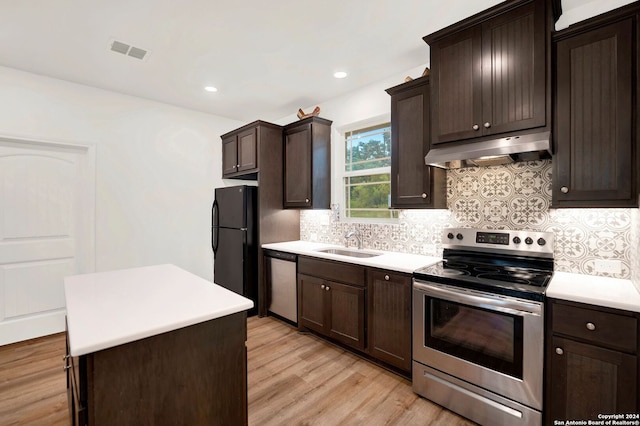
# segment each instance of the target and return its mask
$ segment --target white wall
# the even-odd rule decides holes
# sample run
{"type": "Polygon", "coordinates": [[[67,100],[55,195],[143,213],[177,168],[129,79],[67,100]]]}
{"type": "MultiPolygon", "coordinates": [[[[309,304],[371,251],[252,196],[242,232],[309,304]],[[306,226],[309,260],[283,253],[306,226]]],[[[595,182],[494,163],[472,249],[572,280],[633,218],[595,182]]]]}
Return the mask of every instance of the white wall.
{"type": "Polygon", "coordinates": [[[96,145],[96,271],[164,263],[172,263],[212,281],[213,275],[210,242],[210,210],[214,187],[227,185],[221,178],[221,154],[220,135],[245,123],[176,107],[0,67],[0,135],[37,140],[96,145]]]}

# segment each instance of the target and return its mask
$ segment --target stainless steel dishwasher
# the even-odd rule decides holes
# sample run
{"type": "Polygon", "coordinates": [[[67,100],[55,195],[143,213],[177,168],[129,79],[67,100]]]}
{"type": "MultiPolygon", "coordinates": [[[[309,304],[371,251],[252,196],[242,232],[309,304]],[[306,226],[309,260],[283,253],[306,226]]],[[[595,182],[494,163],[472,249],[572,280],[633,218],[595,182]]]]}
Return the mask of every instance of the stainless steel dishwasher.
{"type": "Polygon", "coordinates": [[[289,253],[270,250],[265,250],[264,253],[266,266],[268,301],[268,313],[297,325],[297,255],[289,253]]]}

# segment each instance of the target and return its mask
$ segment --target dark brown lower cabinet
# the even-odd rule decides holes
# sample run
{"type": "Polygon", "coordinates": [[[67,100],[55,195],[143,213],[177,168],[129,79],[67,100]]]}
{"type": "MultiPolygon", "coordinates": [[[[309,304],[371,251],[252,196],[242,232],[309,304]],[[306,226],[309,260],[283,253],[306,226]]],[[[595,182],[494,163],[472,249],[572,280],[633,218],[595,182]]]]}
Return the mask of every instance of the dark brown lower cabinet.
{"type": "Polygon", "coordinates": [[[67,383],[71,421],[71,425],[213,425],[247,425],[247,393],[246,312],[242,312],[77,357],[67,357],[67,383]]]}
{"type": "Polygon", "coordinates": [[[299,302],[300,312],[298,321],[300,326],[309,328],[337,341],[363,351],[365,347],[365,330],[364,326],[365,310],[365,287],[344,284],[298,273],[299,302]]]}
{"type": "Polygon", "coordinates": [[[311,330],[349,348],[356,349],[358,353],[409,378],[411,371],[411,275],[391,271],[369,268],[345,262],[339,262],[300,256],[298,264],[298,325],[301,330],[311,330]]]}
{"type": "Polygon", "coordinates": [[[550,299],[548,309],[551,333],[547,341],[547,363],[545,417],[547,425],[552,425],[557,421],[578,420],[587,422],[601,420],[598,415],[615,414],[636,414],[640,408],[638,401],[637,315],[631,312],[621,311],[581,304],[550,299]]]}
{"type": "Polygon", "coordinates": [[[637,357],[617,351],[554,336],[553,342],[551,392],[554,396],[551,400],[549,411],[550,420],[598,420],[598,414],[634,413],[637,411],[636,390],[636,375],[637,357]]]}
{"type": "Polygon", "coordinates": [[[411,372],[411,296],[412,292],[411,281],[411,275],[371,269],[368,272],[368,331],[367,338],[368,353],[372,356],[407,372],[411,372]]]}

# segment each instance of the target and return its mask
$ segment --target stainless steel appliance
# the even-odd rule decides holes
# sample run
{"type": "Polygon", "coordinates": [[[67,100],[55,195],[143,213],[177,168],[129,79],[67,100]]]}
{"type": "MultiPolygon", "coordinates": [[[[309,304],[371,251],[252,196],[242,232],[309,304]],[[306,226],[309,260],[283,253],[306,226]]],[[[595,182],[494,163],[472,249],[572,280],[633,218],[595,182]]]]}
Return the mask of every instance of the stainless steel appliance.
{"type": "Polygon", "coordinates": [[[264,250],[265,262],[267,281],[268,312],[297,326],[297,268],[297,256],[294,254],[270,250],[264,250]]]}
{"type": "Polygon", "coordinates": [[[553,233],[503,230],[445,229],[443,233],[443,262],[414,271],[413,290],[413,387],[415,392],[468,418],[484,425],[540,425],[542,420],[544,338],[544,292],[553,274],[553,233]]]}
{"type": "Polygon", "coordinates": [[[551,132],[539,132],[537,133],[529,133],[482,141],[441,144],[431,148],[425,157],[425,164],[447,169],[474,166],[488,166],[512,163],[518,161],[528,161],[551,158],[551,132]]]}
{"type": "Polygon", "coordinates": [[[215,283],[253,300],[255,306],[247,314],[252,315],[257,314],[258,299],[257,272],[258,268],[257,259],[257,238],[256,213],[257,187],[243,185],[241,186],[215,188],[215,199],[212,206],[212,246],[214,257],[214,279],[215,283]]]}

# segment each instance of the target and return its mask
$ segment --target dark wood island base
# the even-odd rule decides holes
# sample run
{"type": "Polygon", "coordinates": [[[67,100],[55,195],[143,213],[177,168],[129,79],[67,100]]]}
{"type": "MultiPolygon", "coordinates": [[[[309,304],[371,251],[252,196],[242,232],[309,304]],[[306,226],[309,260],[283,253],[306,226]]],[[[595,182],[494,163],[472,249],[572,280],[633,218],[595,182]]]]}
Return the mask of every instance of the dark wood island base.
{"type": "Polygon", "coordinates": [[[246,311],[226,316],[77,357],[68,357],[67,382],[69,406],[73,425],[246,425],[247,421],[247,361],[246,342],[247,336],[246,311]]]}

